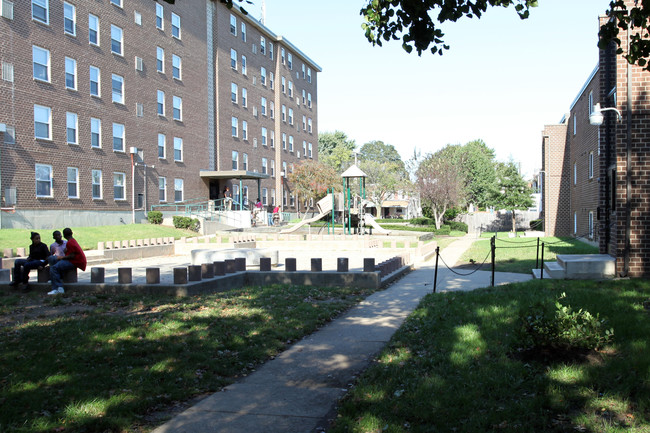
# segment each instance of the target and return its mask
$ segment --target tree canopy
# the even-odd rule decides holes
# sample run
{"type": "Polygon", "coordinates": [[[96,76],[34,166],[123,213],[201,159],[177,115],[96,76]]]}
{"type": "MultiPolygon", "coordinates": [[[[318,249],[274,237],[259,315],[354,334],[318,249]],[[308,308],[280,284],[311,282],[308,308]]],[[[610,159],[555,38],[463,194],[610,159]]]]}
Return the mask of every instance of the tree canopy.
{"type": "Polygon", "coordinates": [[[310,160],[305,160],[298,164],[294,167],[294,171],[288,175],[289,181],[293,191],[297,194],[300,199],[318,201],[327,194],[328,188],[333,188],[337,191],[341,189],[341,180],[337,173],[330,167],[318,161],[310,160]]]}
{"type": "Polygon", "coordinates": [[[342,173],[349,165],[353,157],[352,153],[356,146],[355,141],[349,139],[345,133],[341,131],[327,132],[319,133],[318,144],[318,149],[319,159],[325,164],[333,168],[338,173],[342,173]]]}
{"type": "Polygon", "coordinates": [[[443,216],[447,210],[459,204],[462,200],[463,188],[463,180],[460,174],[458,167],[453,159],[448,158],[444,149],[432,155],[428,155],[422,162],[417,171],[417,179],[416,184],[420,193],[420,197],[423,205],[430,208],[434,217],[436,228],[439,229],[442,223],[443,216]]]}
{"type": "Polygon", "coordinates": [[[520,174],[514,162],[511,161],[506,163],[497,163],[497,189],[494,196],[495,205],[499,209],[504,209],[512,211],[512,231],[514,232],[516,228],[515,210],[524,210],[532,205],[531,189],[520,174]]]}
{"type": "Polygon", "coordinates": [[[606,13],[611,19],[600,28],[599,33],[599,47],[604,50],[610,43],[614,42],[617,46],[617,54],[623,54],[627,61],[632,64],[636,64],[650,71],[650,64],[647,60],[650,55],[650,8],[650,1],[644,0],[628,10],[624,0],[612,0],[606,13]],[[627,30],[629,27],[630,31],[630,46],[628,51],[623,49],[625,42],[618,37],[620,30],[627,30]]]}

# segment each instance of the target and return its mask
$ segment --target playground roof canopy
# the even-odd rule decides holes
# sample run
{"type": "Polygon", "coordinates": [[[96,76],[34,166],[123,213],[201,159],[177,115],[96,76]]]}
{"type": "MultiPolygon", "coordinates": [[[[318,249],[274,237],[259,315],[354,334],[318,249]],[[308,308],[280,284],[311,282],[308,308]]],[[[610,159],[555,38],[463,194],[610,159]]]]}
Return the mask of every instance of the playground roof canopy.
{"type": "Polygon", "coordinates": [[[362,177],[364,178],[368,176],[357,166],[355,165],[351,165],[341,176],[341,177],[346,178],[358,178],[362,177]]]}

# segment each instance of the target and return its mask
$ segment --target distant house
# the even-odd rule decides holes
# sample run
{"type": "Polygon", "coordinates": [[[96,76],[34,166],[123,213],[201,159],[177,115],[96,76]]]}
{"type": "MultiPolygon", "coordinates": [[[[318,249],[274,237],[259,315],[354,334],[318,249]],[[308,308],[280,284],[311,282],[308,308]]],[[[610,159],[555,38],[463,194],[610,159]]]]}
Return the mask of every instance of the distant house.
{"type": "MultiPolygon", "coordinates": [[[[574,101],[568,114],[564,116],[559,124],[545,126],[542,141],[542,175],[540,180],[543,197],[543,217],[547,234],[560,236],[571,235],[590,239],[598,243],[600,252],[616,257],[616,275],[635,277],[650,276],[650,165],[650,100],[646,90],[650,82],[650,73],[637,66],[628,64],[622,56],[616,56],[616,48],[613,44],[605,50],[600,50],[599,62],[574,101]],[[604,117],[601,125],[592,124],[595,120],[600,113],[604,117]],[[599,112],[597,104],[605,110],[599,112]]],[[[628,8],[634,7],[634,0],[624,0],[628,8]]],[[[628,36],[625,31],[618,36],[624,42],[628,36]]],[[[601,24],[611,18],[604,16],[599,18],[601,24]]]]}

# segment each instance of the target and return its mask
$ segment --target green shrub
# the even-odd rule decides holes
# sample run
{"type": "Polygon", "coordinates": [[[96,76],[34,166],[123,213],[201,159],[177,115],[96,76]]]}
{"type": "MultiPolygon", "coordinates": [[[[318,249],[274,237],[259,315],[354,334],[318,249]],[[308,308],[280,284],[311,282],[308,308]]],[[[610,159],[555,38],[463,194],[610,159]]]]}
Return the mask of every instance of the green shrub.
{"type": "Polygon", "coordinates": [[[414,218],[410,220],[410,224],[415,225],[433,225],[434,221],[430,218],[424,217],[417,217],[419,218],[414,218]]]}
{"type": "Polygon", "coordinates": [[[439,228],[441,229],[436,230],[436,234],[439,235],[450,235],[451,231],[451,227],[448,225],[443,225],[439,228]]]}
{"type": "Polygon", "coordinates": [[[530,221],[530,229],[534,230],[543,231],[544,229],[544,223],[543,219],[536,219],[530,221]]]}
{"type": "Polygon", "coordinates": [[[186,217],[182,216],[173,216],[173,223],[175,228],[184,229],[188,229],[194,231],[198,231],[199,227],[199,220],[195,218],[186,217]]]}
{"type": "Polygon", "coordinates": [[[450,228],[452,230],[458,231],[462,231],[466,233],[468,232],[468,226],[466,223],[455,221],[447,221],[446,223],[450,228]]]}
{"type": "Polygon", "coordinates": [[[452,207],[454,208],[447,209],[445,213],[444,212],[443,220],[446,221],[451,221],[455,219],[462,211],[460,208],[452,207]]]}
{"type": "Polygon", "coordinates": [[[147,216],[148,218],[149,223],[154,224],[162,224],[163,218],[162,212],[158,211],[150,211],[147,216]]]}
{"type": "Polygon", "coordinates": [[[553,306],[548,304],[538,303],[533,305],[519,313],[517,332],[518,341],[525,349],[532,348],[557,347],[588,349],[597,349],[610,342],[613,338],[614,333],[613,329],[605,329],[606,321],[600,319],[598,315],[594,316],[587,311],[581,310],[575,311],[569,306],[564,306],[559,301],[567,296],[563,292],[553,306]]]}

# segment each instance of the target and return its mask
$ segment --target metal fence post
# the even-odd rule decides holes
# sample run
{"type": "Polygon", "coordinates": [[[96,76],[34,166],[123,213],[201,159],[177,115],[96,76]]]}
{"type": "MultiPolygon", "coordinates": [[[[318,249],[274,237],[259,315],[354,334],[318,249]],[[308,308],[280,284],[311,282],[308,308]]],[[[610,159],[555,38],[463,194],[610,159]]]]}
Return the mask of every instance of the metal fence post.
{"type": "Polygon", "coordinates": [[[439,251],[440,247],[438,245],[436,248],[436,258],[435,265],[434,278],[433,289],[433,293],[436,293],[437,279],[438,269],[438,265],[439,251]]]}
{"type": "Polygon", "coordinates": [[[492,266],[491,275],[491,286],[494,287],[495,283],[495,240],[496,236],[495,236],[491,238],[491,262],[492,266]]]}

